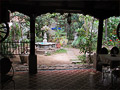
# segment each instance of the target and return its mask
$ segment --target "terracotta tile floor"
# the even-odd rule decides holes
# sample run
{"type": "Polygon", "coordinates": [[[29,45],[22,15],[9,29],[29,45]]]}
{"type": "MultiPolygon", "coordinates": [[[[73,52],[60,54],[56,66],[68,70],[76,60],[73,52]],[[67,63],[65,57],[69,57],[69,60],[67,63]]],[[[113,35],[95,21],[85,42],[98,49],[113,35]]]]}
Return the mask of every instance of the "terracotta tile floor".
{"type": "MultiPolygon", "coordinates": [[[[28,72],[15,72],[14,80],[16,85],[15,86],[15,90],[120,90],[120,82],[117,82],[117,84],[113,86],[111,86],[111,84],[107,82],[107,83],[101,81],[101,72],[96,72],[95,70],[91,69],[79,69],[77,70],[55,70],[41,71],[37,71],[39,72],[35,75],[29,75],[28,72]]],[[[4,90],[9,89],[9,90],[13,90],[12,83],[8,85],[4,88],[4,90]]]]}

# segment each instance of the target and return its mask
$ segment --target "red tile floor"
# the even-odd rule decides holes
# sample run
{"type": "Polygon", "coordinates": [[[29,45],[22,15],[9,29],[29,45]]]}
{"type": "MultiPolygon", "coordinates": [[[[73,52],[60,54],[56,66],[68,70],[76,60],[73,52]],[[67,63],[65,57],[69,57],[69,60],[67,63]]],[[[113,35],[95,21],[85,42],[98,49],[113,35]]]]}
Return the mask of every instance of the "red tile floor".
{"type": "MultiPolygon", "coordinates": [[[[15,82],[15,90],[120,90],[120,82],[117,82],[117,84],[113,86],[109,83],[107,85],[104,81],[103,83],[101,77],[101,72],[97,72],[93,69],[80,69],[76,70],[55,70],[37,71],[39,72],[35,75],[29,75],[28,72],[15,72],[14,80],[15,82]]],[[[7,85],[6,86],[3,90],[8,90],[6,89],[13,90],[13,87],[12,82],[7,85]]]]}

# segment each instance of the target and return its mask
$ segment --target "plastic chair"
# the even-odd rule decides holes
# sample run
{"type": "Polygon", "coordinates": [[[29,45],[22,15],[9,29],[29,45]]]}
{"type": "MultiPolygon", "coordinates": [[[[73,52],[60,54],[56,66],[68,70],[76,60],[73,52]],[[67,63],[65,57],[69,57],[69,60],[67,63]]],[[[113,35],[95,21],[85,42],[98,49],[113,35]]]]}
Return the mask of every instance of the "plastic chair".
{"type": "MultiPolygon", "coordinates": [[[[102,74],[102,80],[104,80],[106,76],[106,73],[110,72],[109,71],[110,65],[106,63],[103,63],[101,59],[99,62],[99,67],[101,68],[102,74]]],[[[104,47],[102,48],[101,49],[99,53],[100,54],[108,54],[108,49],[104,47]]]]}
{"type": "MultiPolygon", "coordinates": [[[[104,47],[102,48],[101,49],[99,53],[100,54],[108,54],[108,49],[104,47]]],[[[99,61],[99,65],[102,65],[100,66],[101,68],[102,69],[104,68],[102,67],[105,67],[110,66],[106,63],[103,63],[100,59],[99,61]]],[[[102,70],[101,70],[101,71],[102,71],[102,70]]]]}
{"type": "Polygon", "coordinates": [[[108,54],[108,49],[104,47],[102,48],[101,49],[99,53],[102,54],[108,54]]]}
{"type": "Polygon", "coordinates": [[[112,85],[116,82],[118,77],[120,77],[120,66],[119,68],[120,62],[112,62],[110,66],[111,81],[112,85]]]}
{"type": "Polygon", "coordinates": [[[113,47],[110,51],[110,54],[119,54],[119,49],[117,47],[113,47]]]}
{"type": "Polygon", "coordinates": [[[115,83],[116,83],[118,79],[119,77],[120,79],[120,70],[113,70],[111,76],[111,81],[113,86],[114,84],[115,83]]]}
{"type": "MultiPolygon", "coordinates": [[[[118,62],[112,62],[110,66],[111,70],[111,79],[112,85],[116,82],[118,77],[120,77],[119,73],[120,75],[120,63],[118,62]]],[[[113,47],[110,52],[111,55],[116,56],[118,53],[119,55],[119,49],[117,47],[113,47]]]]}
{"type": "Polygon", "coordinates": [[[14,88],[15,90],[15,83],[13,79],[14,74],[14,70],[12,66],[12,63],[9,58],[5,57],[4,56],[1,60],[0,58],[0,67],[1,65],[0,70],[0,74],[1,82],[0,80],[1,85],[1,89],[3,89],[8,83],[13,82],[14,88]]]}

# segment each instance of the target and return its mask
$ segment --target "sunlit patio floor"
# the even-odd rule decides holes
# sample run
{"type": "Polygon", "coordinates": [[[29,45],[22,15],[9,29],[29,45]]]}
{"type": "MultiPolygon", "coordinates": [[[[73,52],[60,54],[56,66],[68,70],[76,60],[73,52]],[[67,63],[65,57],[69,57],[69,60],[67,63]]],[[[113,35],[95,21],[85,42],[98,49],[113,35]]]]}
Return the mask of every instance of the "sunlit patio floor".
{"type": "MultiPolygon", "coordinates": [[[[116,82],[116,84],[112,86],[111,83],[104,81],[103,83],[101,77],[101,72],[96,71],[93,69],[79,69],[77,70],[55,70],[37,71],[39,72],[35,75],[29,75],[29,73],[27,72],[15,72],[14,80],[15,82],[15,90],[120,90],[120,81],[116,82]]],[[[13,90],[13,84],[12,82],[7,85],[6,86],[3,90],[10,89],[8,90],[13,90]]]]}

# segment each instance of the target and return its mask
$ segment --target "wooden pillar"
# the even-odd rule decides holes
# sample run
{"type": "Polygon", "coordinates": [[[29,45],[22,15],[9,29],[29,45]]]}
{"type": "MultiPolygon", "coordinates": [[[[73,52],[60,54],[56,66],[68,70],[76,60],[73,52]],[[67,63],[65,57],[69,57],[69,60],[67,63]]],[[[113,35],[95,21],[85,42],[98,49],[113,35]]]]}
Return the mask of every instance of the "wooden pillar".
{"type": "Polygon", "coordinates": [[[102,42],[103,32],[103,19],[99,19],[99,25],[98,30],[98,34],[97,47],[97,54],[99,54],[99,52],[102,46],[102,42]]]}
{"type": "Polygon", "coordinates": [[[2,18],[1,15],[2,17],[1,12],[2,14],[1,9],[2,9],[1,2],[2,4],[1,0],[0,1],[0,24],[2,22],[1,19],[2,18]]]}
{"type": "Polygon", "coordinates": [[[98,35],[97,46],[97,50],[96,54],[97,52],[96,65],[96,70],[98,70],[98,61],[97,63],[98,59],[98,55],[100,51],[100,50],[102,47],[102,43],[103,31],[103,19],[99,19],[99,24],[98,31],[98,35]]]}
{"type": "Polygon", "coordinates": [[[11,21],[10,20],[10,18],[8,8],[8,2],[4,2],[4,0],[0,0],[0,23],[7,22],[11,21]]]}
{"type": "Polygon", "coordinates": [[[32,74],[36,74],[37,72],[37,55],[35,55],[35,17],[36,16],[32,15],[30,17],[30,48],[29,61],[29,73],[32,74]]]}

